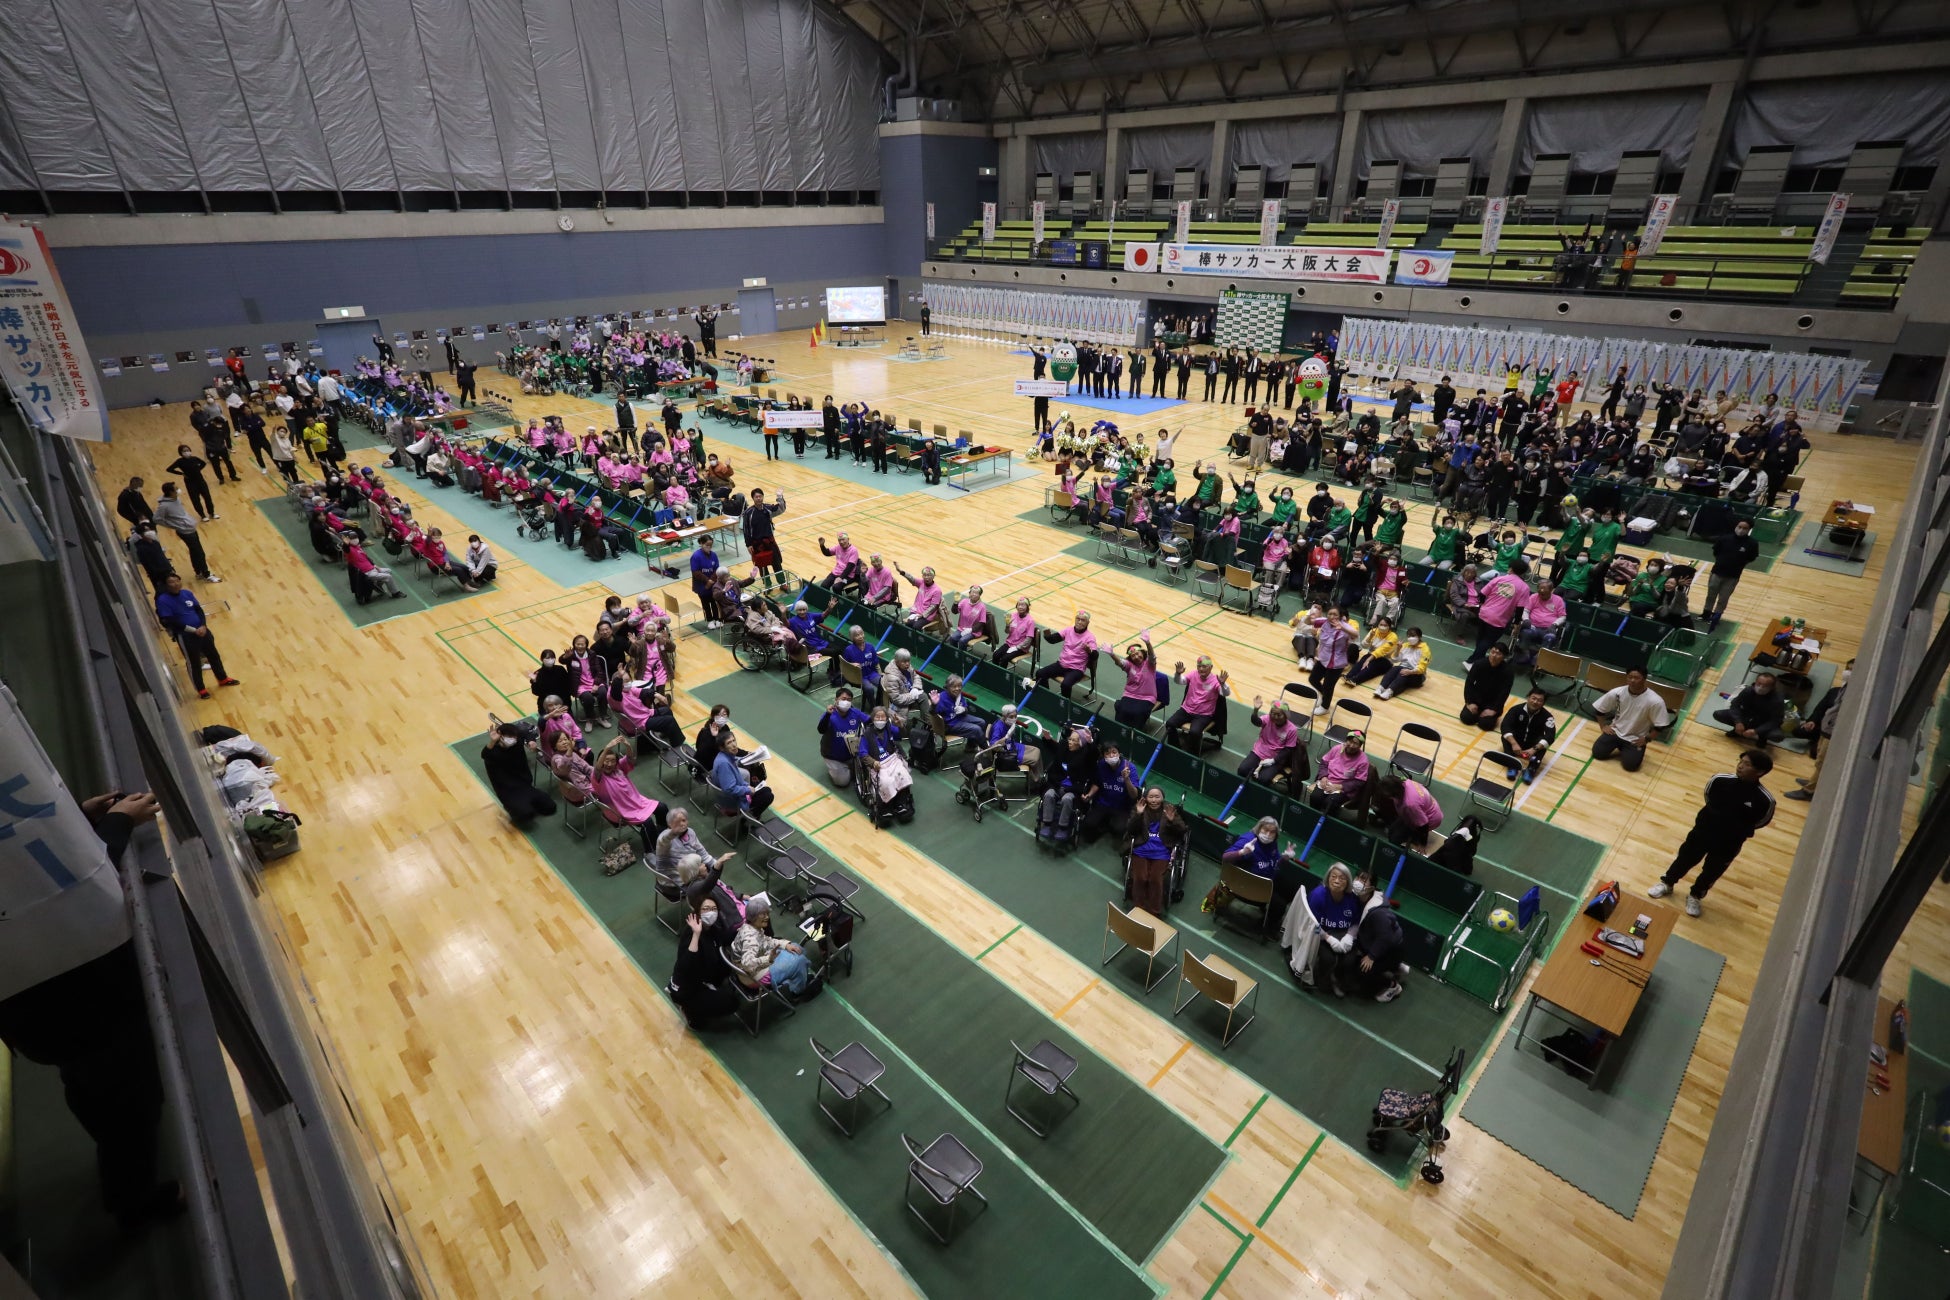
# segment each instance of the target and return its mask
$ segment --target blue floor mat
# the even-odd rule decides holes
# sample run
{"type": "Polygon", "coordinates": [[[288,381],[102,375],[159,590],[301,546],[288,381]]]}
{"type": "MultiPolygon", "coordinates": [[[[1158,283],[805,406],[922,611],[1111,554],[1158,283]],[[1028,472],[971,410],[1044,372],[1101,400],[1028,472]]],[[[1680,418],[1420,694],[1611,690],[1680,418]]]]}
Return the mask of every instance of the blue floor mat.
{"type": "Polygon", "coordinates": [[[1160,410],[1184,404],[1174,399],[1135,397],[1116,398],[1073,395],[1067,398],[1052,399],[1053,407],[1058,403],[1131,415],[1145,415],[1160,410]]]}
{"type": "MultiPolygon", "coordinates": [[[[422,479],[411,483],[430,503],[448,512],[469,531],[479,533],[501,560],[519,560],[565,588],[573,588],[594,580],[647,575],[647,566],[642,558],[630,552],[615,560],[589,561],[579,549],[563,548],[551,538],[528,540],[515,535],[519,517],[511,506],[494,507],[457,487],[441,489],[422,479]]],[[[461,544],[455,549],[464,549],[464,538],[451,539],[461,544]]]]}

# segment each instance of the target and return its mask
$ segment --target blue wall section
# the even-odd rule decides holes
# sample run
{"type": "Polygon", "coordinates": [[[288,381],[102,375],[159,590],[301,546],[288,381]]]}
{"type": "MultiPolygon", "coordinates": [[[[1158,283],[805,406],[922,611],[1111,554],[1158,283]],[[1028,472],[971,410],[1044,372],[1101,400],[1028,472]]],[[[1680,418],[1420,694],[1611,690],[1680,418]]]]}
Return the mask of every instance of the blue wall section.
{"type": "Polygon", "coordinates": [[[494,316],[494,308],[567,300],[600,299],[626,301],[631,294],[706,290],[728,299],[744,277],[765,276],[781,284],[820,277],[836,283],[872,282],[885,275],[885,253],[879,224],[684,231],[592,232],[267,243],[83,247],[58,250],[60,272],[84,331],[90,338],[318,320],[323,307],[357,303],[374,315],[439,311],[471,318],[494,316]]]}
{"type": "Polygon", "coordinates": [[[887,274],[899,276],[916,276],[928,254],[924,205],[935,203],[937,239],[945,240],[979,218],[982,193],[977,169],[997,164],[998,144],[992,137],[906,135],[881,138],[881,199],[885,218],[887,274]]]}

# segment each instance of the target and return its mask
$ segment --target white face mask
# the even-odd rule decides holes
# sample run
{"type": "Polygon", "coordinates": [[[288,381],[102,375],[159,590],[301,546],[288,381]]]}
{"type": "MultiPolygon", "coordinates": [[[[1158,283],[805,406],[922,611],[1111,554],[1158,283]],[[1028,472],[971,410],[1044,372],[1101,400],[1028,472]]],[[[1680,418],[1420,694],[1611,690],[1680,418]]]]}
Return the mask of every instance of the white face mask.
{"type": "Polygon", "coordinates": [[[1354,896],[1359,897],[1364,897],[1369,891],[1369,886],[1366,881],[1357,879],[1351,884],[1350,889],[1354,896]]]}
{"type": "Polygon", "coordinates": [[[885,730],[888,725],[887,720],[876,720],[873,724],[876,730],[885,730]]]}
{"type": "Polygon", "coordinates": [[[699,917],[703,926],[708,927],[715,925],[718,919],[718,912],[714,909],[704,909],[699,912],[699,917]]]}
{"type": "Polygon", "coordinates": [[[511,747],[517,745],[517,737],[507,736],[500,738],[498,743],[503,747],[511,747]]]}
{"type": "Polygon", "coordinates": [[[1276,834],[1273,832],[1262,831],[1257,833],[1257,838],[1260,844],[1270,845],[1276,841],[1276,834]]]}
{"type": "Polygon", "coordinates": [[[1852,674],[1852,669],[1844,669],[1838,676],[1837,685],[1846,685],[1849,681],[1852,674]]]}

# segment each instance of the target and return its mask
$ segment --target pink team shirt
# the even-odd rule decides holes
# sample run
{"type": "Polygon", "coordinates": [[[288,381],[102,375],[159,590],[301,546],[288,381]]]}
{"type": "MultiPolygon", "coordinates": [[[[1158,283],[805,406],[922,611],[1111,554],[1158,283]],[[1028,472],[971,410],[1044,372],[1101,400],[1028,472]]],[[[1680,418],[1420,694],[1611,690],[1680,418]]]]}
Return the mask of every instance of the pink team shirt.
{"type": "Polygon", "coordinates": [[[1062,629],[1063,648],[1059,656],[1059,665],[1065,669],[1082,670],[1087,667],[1089,653],[1098,649],[1098,643],[1094,635],[1088,631],[1079,632],[1073,627],[1062,629]]]}

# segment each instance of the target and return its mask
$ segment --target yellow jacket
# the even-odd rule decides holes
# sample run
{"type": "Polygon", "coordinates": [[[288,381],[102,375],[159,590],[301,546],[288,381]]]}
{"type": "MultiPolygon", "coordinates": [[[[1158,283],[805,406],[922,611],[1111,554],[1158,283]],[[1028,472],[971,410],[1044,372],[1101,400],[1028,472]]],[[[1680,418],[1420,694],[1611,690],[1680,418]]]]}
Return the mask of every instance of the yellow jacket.
{"type": "Polygon", "coordinates": [[[1411,646],[1405,643],[1398,646],[1392,657],[1392,661],[1410,673],[1427,674],[1431,659],[1431,652],[1428,642],[1424,639],[1411,646]]]}
{"type": "Polygon", "coordinates": [[[1361,640],[1363,652],[1384,660],[1391,658],[1399,643],[1399,637],[1391,630],[1372,628],[1361,640]]]}

